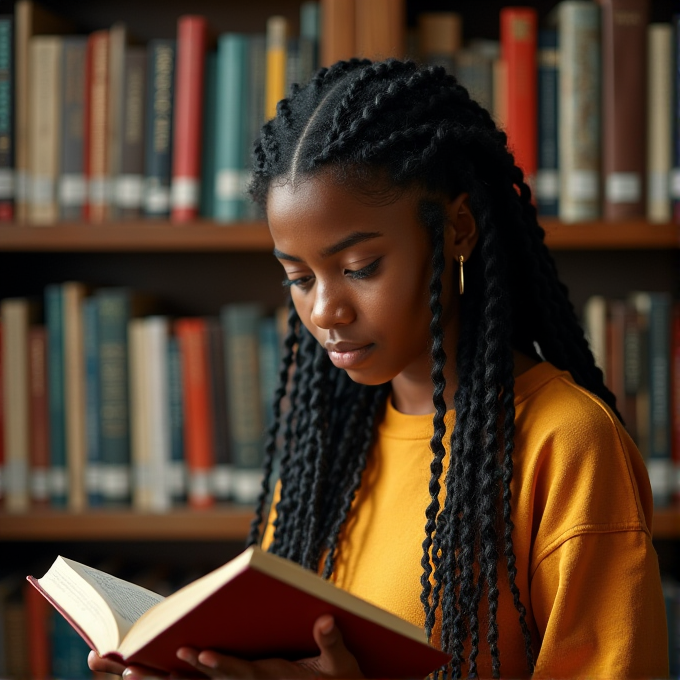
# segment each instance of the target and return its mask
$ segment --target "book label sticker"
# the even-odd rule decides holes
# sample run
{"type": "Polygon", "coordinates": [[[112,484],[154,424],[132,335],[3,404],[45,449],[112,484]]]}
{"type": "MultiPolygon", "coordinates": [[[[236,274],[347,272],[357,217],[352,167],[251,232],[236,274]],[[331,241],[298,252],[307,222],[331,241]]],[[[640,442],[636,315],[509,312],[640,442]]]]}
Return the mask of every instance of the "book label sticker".
{"type": "Polygon", "coordinates": [[[104,496],[108,499],[126,499],[129,494],[131,482],[129,470],[127,466],[123,465],[116,465],[106,464],[102,466],[101,485],[101,489],[104,496]]]}
{"type": "Polygon", "coordinates": [[[116,203],[121,208],[128,208],[135,209],[141,207],[143,195],[143,176],[134,174],[122,174],[117,178],[116,185],[116,203]]]}
{"type": "Polygon", "coordinates": [[[50,470],[50,476],[49,480],[51,493],[54,496],[62,496],[66,494],[68,485],[66,468],[56,467],[50,470]]]}
{"type": "Polygon", "coordinates": [[[197,179],[188,177],[178,177],[172,179],[172,206],[175,208],[195,208],[198,206],[199,194],[199,183],[197,179]]]}
{"type": "Polygon", "coordinates": [[[553,200],[559,198],[559,174],[557,170],[553,169],[539,169],[537,173],[536,188],[537,197],[546,200],[553,200]]]}
{"type": "Polygon", "coordinates": [[[77,206],[81,206],[85,204],[87,195],[87,183],[84,174],[69,173],[71,174],[63,174],[60,179],[59,190],[59,201],[60,205],[70,207],[77,206]]]}
{"type": "Polygon", "coordinates": [[[55,192],[55,184],[53,178],[37,175],[35,175],[31,183],[31,203],[34,205],[48,205],[54,200],[55,192]]]}
{"type": "Polygon", "coordinates": [[[653,202],[661,202],[669,199],[670,189],[670,182],[669,173],[664,171],[652,171],[649,172],[648,179],[648,184],[649,200],[653,202]]]}
{"type": "Polygon", "coordinates": [[[48,469],[37,469],[35,468],[31,470],[31,498],[36,501],[45,501],[50,498],[49,477],[49,473],[48,469]]]}
{"type": "Polygon", "coordinates": [[[206,501],[212,498],[211,494],[209,472],[208,470],[193,470],[190,472],[189,485],[189,496],[195,501],[206,501]]]}
{"type": "Polygon", "coordinates": [[[607,202],[616,203],[636,203],[641,199],[642,189],[641,176],[637,173],[612,173],[607,176],[605,189],[607,202]]]}
{"type": "Polygon", "coordinates": [[[680,200],[680,168],[673,168],[670,179],[670,186],[671,198],[675,199],[680,200]]]}
{"type": "Polygon", "coordinates": [[[14,197],[14,190],[15,186],[14,177],[14,171],[9,168],[2,168],[0,171],[0,199],[10,199],[14,197]]]}
{"type": "Polygon", "coordinates": [[[239,199],[245,197],[247,185],[250,178],[250,173],[245,171],[224,169],[218,172],[215,184],[216,196],[220,199],[239,199]]]}
{"type": "Polygon", "coordinates": [[[598,196],[598,172],[590,170],[574,170],[567,175],[567,194],[572,200],[579,201],[588,201],[597,200],[598,196]]]}

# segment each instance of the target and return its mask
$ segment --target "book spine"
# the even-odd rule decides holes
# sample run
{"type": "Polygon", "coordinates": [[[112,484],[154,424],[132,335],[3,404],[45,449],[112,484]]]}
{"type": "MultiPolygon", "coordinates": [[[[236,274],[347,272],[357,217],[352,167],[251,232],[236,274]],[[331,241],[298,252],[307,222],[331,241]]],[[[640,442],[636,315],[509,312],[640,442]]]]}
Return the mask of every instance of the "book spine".
{"type": "MultiPolygon", "coordinates": [[[[418,15],[418,51],[420,59],[426,64],[443,66],[453,73],[456,55],[463,47],[462,32],[462,17],[458,12],[449,11],[445,12],[423,12],[418,15]]],[[[467,83],[463,82],[467,88],[467,83]]]]}
{"type": "Polygon", "coordinates": [[[649,294],[644,292],[637,292],[630,295],[630,301],[635,313],[635,327],[637,356],[630,359],[635,362],[636,374],[632,375],[631,386],[635,387],[634,401],[635,405],[635,441],[643,457],[647,461],[651,453],[650,394],[650,377],[649,346],[650,324],[651,300],[649,294]]]}
{"type": "Polygon", "coordinates": [[[593,295],[588,298],[584,306],[584,327],[596,364],[604,373],[606,369],[607,360],[606,326],[607,314],[607,302],[605,297],[601,295],[593,295]]]}
{"type": "Polygon", "coordinates": [[[507,7],[500,10],[501,56],[506,65],[506,85],[507,111],[505,126],[508,137],[508,145],[514,155],[516,164],[522,169],[527,183],[533,187],[537,168],[537,79],[536,62],[537,40],[537,14],[535,9],[518,7],[507,7]]]}
{"type": "Polygon", "coordinates": [[[204,141],[201,157],[201,175],[202,179],[200,189],[200,215],[205,218],[213,219],[215,212],[217,140],[218,132],[218,115],[217,106],[218,84],[218,75],[217,54],[212,50],[206,55],[205,74],[205,98],[203,110],[203,119],[204,141]]]}
{"type": "Polygon", "coordinates": [[[168,401],[170,441],[169,483],[173,505],[180,505],[186,501],[187,487],[187,474],[184,449],[184,420],[183,387],[181,371],[181,353],[178,339],[172,335],[168,340],[168,401]]]}
{"type": "Polygon", "coordinates": [[[100,424],[101,428],[102,492],[103,504],[114,506],[127,504],[131,494],[128,392],[128,355],[127,328],[130,317],[130,290],[105,287],[95,294],[98,299],[98,328],[100,371],[100,424]]]}
{"type": "Polygon", "coordinates": [[[276,319],[272,317],[266,317],[260,320],[259,331],[259,366],[261,409],[264,429],[268,431],[274,421],[273,406],[274,396],[279,383],[280,345],[276,319]]]}
{"type": "Polygon", "coordinates": [[[602,170],[604,187],[603,215],[606,221],[645,217],[645,199],[644,195],[646,152],[646,112],[647,102],[646,69],[647,47],[646,43],[649,6],[649,0],[599,0],[602,7],[602,65],[603,109],[602,170]]]}
{"type": "Polygon", "coordinates": [[[267,51],[265,115],[267,119],[275,118],[277,104],[285,95],[286,71],[286,51],[288,28],[288,21],[282,16],[271,16],[267,22],[267,51]]]}
{"type": "Polygon", "coordinates": [[[68,506],[71,511],[81,512],[86,506],[85,474],[86,460],[85,382],[82,305],[85,295],[85,285],[77,282],[67,282],[62,285],[64,343],[65,397],[67,468],[69,477],[68,488],[68,506]]]}
{"type": "Polygon", "coordinates": [[[607,300],[607,362],[606,373],[608,386],[615,396],[617,408],[626,423],[628,423],[626,408],[626,397],[624,379],[624,346],[627,306],[624,300],[607,300]]]}
{"type": "Polygon", "coordinates": [[[374,60],[382,60],[390,57],[403,58],[405,49],[406,10],[404,0],[363,0],[356,3],[356,27],[355,31],[356,51],[358,56],[374,60]]]}
{"type": "Polygon", "coordinates": [[[625,301],[626,313],[624,327],[624,341],[623,345],[624,355],[624,370],[625,414],[626,426],[632,438],[639,445],[640,441],[637,432],[637,412],[636,403],[641,384],[641,367],[640,330],[637,312],[631,301],[625,301]]]}
{"type": "Polygon", "coordinates": [[[356,17],[355,0],[321,0],[320,4],[322,25],[321,30],[322,39],[321,43],[320,66],[329,67],[337,61],[350,59],[356,55],[355,29],[356,17]]]}
{"type": "Polygon", "coordinates": [[[144,212],[147,217],[167,217],[170,213],[170,196],[172,168],[173,110],[175,79],[175,60],[176,44],[174,40],[152,40],[148,46],[144,145],[145,143],[144,164],[144,212]]]}
{"type": "Polygon", "coordinates": [[[24,597],[26,608],[30,672],[30,678],[37,680],[49,680],[52,676],[50,648],[50,630],[52,622],[53,610],[48,601],[30,584],[26,583],[24,587],[24,597]]]}
{"type": "Polygon", "coordinates": [[[560,175],[559,218],[566,222],[596,219],[600,216],[600,107],[601,88],[600,59],[600,9],[595,3],[567,1],[559,6],[559,19],[558,38],[560,53],[559,98],[559,141],[560,175]]]}
{"type": "Polygon", "coordinates": [[[672,25],[673,41],[673,52],[671,60],[671,66],[673,73],[673,91],[672,100],[673,104],[672,115],[672,159],[673,167],[670,187],[672,203],[672,215],[674,223],[680,223],[680,13],[673,15],[672,25]]]}
{"type": "Polygon", "coordinates": [[[87,37],[66,37],[63,42],[62,63],[61,113],[59,185],[58,190],[59,218],[63,220],[82,220],[87,191],[84,170],[85,75],[87,54],[87,37]]]}
{"type": "Polygon", "coordinates": [[[90,34],[88,41],[88,65],[86,91],[87,110],[85,136],[85,169],[88,191],[85,213],[87,219],[92,222],[99,223],[107,219],[110,202],[110,185],[108,151],[108,122],[109,112],[108,108],[109,34],[108,30],[99,30],[90,34]]]}
{"type": "Polygon", "coordinates": [[[51,642],[50,647],[52,651],[52,677],[57,678],[66,678],[84,680],[93,676],[88,667],[87,660],[89,649],[84,641],[63,616],[53,616],[51,642]]]}
{"type": "Polygon", "coordinates": [[[301,84],[308,82],[319,67],[319,52],[321,29],[320,3],[316,1],[302,2],[300,9],[300,28],[301,50],[301,65],[300,72],[301,84]]]}
{"type": "Polygon", "coordinates": [[[5,508],[10,512],[24,512],[28,510],[30,501],[28,480],[30,453],[29,437],[30,423],[28,348],[29,320],[29,304],[27,300],[6,298],[0,304],[0,312],[3,328],[3,380],[5,415],[5,508]]]}
{"type": "Polygon", "coordinates": [[[0,16],[0,222],[14,221],[14,194],[15,190],[14,163],[14,50],[14,24],[12,16],[0,16]]]}
{"type": "Polygon", "coordinates": [[[84,350],[85,370],[85,386],[86,400],[85,407],[86,429],[86,445],[87,459],[85,481],[87,496],[87,506],[96,508],[102,504],[101,487],[101,439],[100,416],[100,371],[98,329],[98,301],[96,297],[92,296],[83,301],[84,350]]]}
{"type": "Polygon", "coordinates": [[[291,88],[294,83],[300,84],[301,80],[300,76],[301,70],[301,38],[294,36],[287,38],[286,45],[286,59],[285,76],[284,97],[286,92],[290,92],[291,88]]]}
{"type": "Polygon", "coordinates": [[[227,384],[227,394],[230,420],[231,448],[235,468],[233,493],[235,502],[252,503],[258,495],[260,488],[263,447],[263,434],[261,400],[259,392],[259,326],[262,311],[258,304],[227,304],[220,313],[224,332],[227,384]]]}
{"type": "Polygon", "coordinates": [[[118,141],[120,157],[120,166],[118,175],[114,178],[115,184],[114,198],[115,214],[118,219],[135,219],[141,217],[142,211],[144,176],[144,104],[146,65],[146,50],[142,47],[127,47],[125,54],[121,132],[118,141]]]}
{"type": "Polygon", "coordinates": [[[559,166],[558,139],[559,135],[558,124],[559,56],[557,30],[544,29],[539,31],[537,59],[538,63],[538,168],[536,182],[536,201],[539,214],[547,216],[557,216],[559,212],[559,166]]]}
{"type": "Polygon", "coordinates": [[[173,165],[171,201],[172,205],[171,216],[174,221],[184,221],[194,219],[199,214],[200,151],[202,142],[202,114],[206,41],[206,19],[201,16],[182,16],[178,22],[175,112],[173,135],[173,165]]]}
{"type": "MultiPolygon", "coordinates": [[[[247,173],[244,152],[243,138],[247,131],[247,112],[244,105],[247,100],[247,72],[248,38],[244,35],[228,33],[221,36],[218,44],[217,69],[217,119],[219,123],[216,129],[215,219],[219,221],[235,221],[241,219],[245,213],[247,173]]],[[[268,67],[272,64],[268,55],[268,67]]],[[[268,87],[271,85],[268,72],[268,87]]]]}
{"type": "Polygon", "coordinates": [[[671,418],[671,434],[672,438],[671,447],[674,471],[673,478],[673,500],[676,505],[680,504],[680,304],[676,303],[673,314],[671,344],[671,418]]]}
{"type": "Polygon", "coordinates": [[[36,506],[48,506],[50,502],[50,489],[49,485],[50,465],[49,434],[49,418],[47,384],[47,332],[45,326],[34,326],[29,329],[29,351],[30,429],[30,458],[29,479],[31,503],[36,506]]]}
{"type": "Polygon", "coordinates": [[[672,63],[673,43],[672,28],[670,24],[653,24],[648,27],[647,94],[647,191],[646,217],[648,221],[654,223],[666,223],[671,221],[670,175],[672,161],[672,110],[673,74],[672,63]]]}
{"type": "MultiPolygon", "coordinates": [[[[249,175],[252,170],[252,149],[254,140],[259,138],[261,128],[265,121],[265,93],[266,71],[266,36],[257,34],[250,36],[248,41],[249,51],[247,60],[248,68],[248,107],[247,122],[249,126],[244,139],[244,154],[249,175]]],[[[263,218],[261,209],[254,201],[248,200],[246,204],[246,218],[254,220],[263,218]]]]}
{"type": "Polygon", "coordinates": [[[149,460],[151,476],[150,483],[150,510],[157,512],[165,512],[171,508],[171,492],[169,476],[169,469],[171,456],[170,445],[170,423],[168,395],[168,367],[167,363],[169,322],[167,318],[159,316],[145,318],[144,358],[147,382],[149,446],[150,452],[149,460]]]}
{"type": "Polygon", "coordinates": [[[663,293],[651,293],[650,298],[648,359],[649,365],[649,400],[650,446],[647,464],[655,505],[662,507],[668,505],[673,491],[673,470],[671,458],[670,403],[670,362],[671,302],[670,295],[663,293]]]}
{"type": "Polygon", "coordinates": [[[62,41],[61,37],[37,36],[30,41],[30,69],[32,105],[29,128],[29,136],[33,142],[29,159],[29,172],[31,177],[28,216],[30,222],[43,225],[55,223],[59,216],[59,208],[57,198],[57,185],[59,168],[60,94],[62,41]]]}
{"type": "Polygon", "coordinates": [[[470,49],[460,49],[453,58],[451,67],[447,66],[469,93],[471,98],[476,100],[481,105],[491,112],[493,95],[492,69],[493,63],[489,57],[470,49]]]}
{"type": "Polygon", "coordinates": [[[190,507],[203,508],[211,506],[214,502],[210,479],[214,465],[214,456],[212,436],[213,428],[213,414],[211,408],[207,330],[205,320],[197,318],[184,318],[176,321],[175,330],[181,347],[184,414],[184,443],[188,474],[188,500],[190,507]]]}
{"type": "Polygon", "coordinates": [[[145,361],[145,324],[143,319],[131,319],[128,328],[130,407],[130,448],[132,481],[132,506],[136,511],[145,512],[151,510],[151,492],[152,480],[150,460],[151,456],[149,430],[149,400],[145,361]]]}
{"type": "Polygon", "coordinates": [[[224,343],[223,332],[218,319],[208,319],[207,324],[210,365],[211,369],[209,378],[212,404],[213,424],[214,470],[212,476],[212,486],[216,501],[224,501],[231,500],[234,470],[230,451],[225,371],[224,343]]]}
{"type": "Polygon", "coordinates": [[[120,174],[122,165],[123,121],[125,105],[125,67],[127,39],[127,28],[124,22],[116,21],[108,31],[106,94],[106,171],[108,192],[104,212],[105,219],[112,219],[116,220],[120,218],[117,201],[117,181],[120,174]]]}
{"type": "Polygon", "coordinates": [[[5,641],[6,671],[6,678],[25,678],[30,677],[28,628],[27,621],[27,614],[21,586],[17,585],[14,590],[4,601],[0,610],[5,641]]]}
{"type": "Polygon", "coordinates": [[[48,337],[48,382],[50,449],[50,492],[52,505],[59,507],[66,507],[68,488],[66,461],[65,370],[64,357],[63,299],[61,285],[51,284],[45,288],[45,313],[48,337]]]}

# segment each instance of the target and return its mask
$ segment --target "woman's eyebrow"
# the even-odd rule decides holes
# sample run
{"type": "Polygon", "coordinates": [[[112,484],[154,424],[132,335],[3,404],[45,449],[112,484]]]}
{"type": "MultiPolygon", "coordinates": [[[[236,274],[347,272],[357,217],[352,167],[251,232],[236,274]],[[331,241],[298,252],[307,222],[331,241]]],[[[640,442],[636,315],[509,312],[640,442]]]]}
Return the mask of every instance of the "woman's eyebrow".
{"type": "MultiPolygon", "coordinates": [[[[383,236],[382,232],[354,232],[337,243],[327,247],[321,251],[321,256],[325,258],[335,254],[345,249],[362,242],[383,236]]],[[[275,248],[272,252],[277,259],[298,262],[302,262],[301,258],[296,256],[287,254],[275,248]]]]}

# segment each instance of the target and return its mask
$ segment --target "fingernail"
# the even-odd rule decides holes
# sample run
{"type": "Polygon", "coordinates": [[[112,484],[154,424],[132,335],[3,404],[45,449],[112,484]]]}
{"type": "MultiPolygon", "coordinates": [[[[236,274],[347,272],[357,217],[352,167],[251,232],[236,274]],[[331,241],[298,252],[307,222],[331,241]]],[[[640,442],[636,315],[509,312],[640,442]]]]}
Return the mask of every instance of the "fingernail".
{"type": "Polygon", "coordinates": [[[217,659],[214,655],[209,652],[201,652],[198,656],[198,662],[205,666],[209,668],[216,668],[218,663],[217,659]]]}
{"type": "Polygon", "coordinates": [[[320,626],[321,631],[325,636],[331,633],[334,627],[334,620],[332,617],[328,617],[320,626]]]}
{"type": "Polygon", "coordinates": [[[125,669],[122,674],[122,677],[126,680],[142,680],[141,676],[138,676],[135,672],[128,669],[125,669]]]}
{"type": "Polygon", "coordinates": [[[178,658],[191,664],[195,664],[197,658],[195,653],[192,649],[188,648],[181,648],[177,650],[176,655],[178,658]]]}

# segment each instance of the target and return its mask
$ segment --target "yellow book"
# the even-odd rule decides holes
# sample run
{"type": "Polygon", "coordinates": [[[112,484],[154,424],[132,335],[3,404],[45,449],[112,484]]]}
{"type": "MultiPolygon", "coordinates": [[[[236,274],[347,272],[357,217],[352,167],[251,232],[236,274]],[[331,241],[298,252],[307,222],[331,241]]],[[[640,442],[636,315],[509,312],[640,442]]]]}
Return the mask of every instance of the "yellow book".
{"type": "Polygon", "coordinates": [[[276,104],[285,97],[286,64],[286,42],[288,30],[287,20],[280,16],[273,16],[268,19],[266,32],[267,38],[266,96],[265,111],[267,120],[276,116],[276,104]]]}

